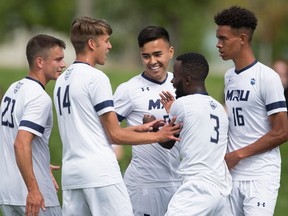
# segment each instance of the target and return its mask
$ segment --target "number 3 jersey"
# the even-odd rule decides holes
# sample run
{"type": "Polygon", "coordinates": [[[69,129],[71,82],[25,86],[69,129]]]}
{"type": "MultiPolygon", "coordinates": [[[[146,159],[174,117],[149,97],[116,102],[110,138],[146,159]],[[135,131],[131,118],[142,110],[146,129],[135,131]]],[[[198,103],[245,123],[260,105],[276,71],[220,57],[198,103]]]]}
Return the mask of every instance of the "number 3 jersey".
{"type": "Polygon", "coordinates": [[[228,195],[231,190],[231,177],[224,159],[227,147],[228,119],[223,106],[217,101],[208,95],[200,94],[193,94],[178,98],[172,105],[170,111],[170,116],[177,116],[176,122],[183,122],[183,127],[180,133],[180,139],[179,143],[180,153],[182,160],[178,169],[178,173],[183,176],[184,182],[188,180],[199,179],[214,185],[218,187],[223,195],[228,195]]]}
{"type": "MultiPolygon", "coordinates": [[[[237,72],[232,68],[225,73],[225,98],[229,119],[229,131],[228,135],[229,139],[228,146],[228,152],[234,151],[249,145],[253,143],[261,137],[270,131],[271,127],[269,120],[269,116],[275,113],[287,111],[283,90],[280,78],[277,73],[270,68],[257,61],[242,70],[237,72]]],[[[279,180],[280,176],[281,162],[279,146],[269,151],[246,158],[240,161],[231,171],[233,179],[242,180],[264,179],[271,178],[279,180]]]]}
{"type": "Polygon", "coordinates": [[[0,204],[13,205],[26,205],[27,189],[20,172],[16,163],[14,148],[14,143],[18,130],[22,130],[30,132],[35,135],[35,136],[32,142],[32,151],[33,169],[41,192],[45,201],[45,206],[58,206],[59,204],[57,194],[50,175],[50,156],[48,143],[53,123],[52,108],[52,102],[50,97],[45,91],[43,86],[37,81],[30,78],[31,77],[27,77],[12,84],[3,97],[1,105],[1,111],[0,144],[0,204]]]}

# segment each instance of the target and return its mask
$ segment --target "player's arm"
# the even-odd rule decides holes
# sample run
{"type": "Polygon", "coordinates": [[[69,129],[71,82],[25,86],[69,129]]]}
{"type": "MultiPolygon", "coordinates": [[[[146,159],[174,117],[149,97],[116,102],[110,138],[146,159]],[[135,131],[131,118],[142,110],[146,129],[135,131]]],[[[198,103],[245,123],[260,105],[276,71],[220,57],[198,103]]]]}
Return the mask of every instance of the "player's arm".
{"type": "MultiPolygon", "coordinates": [[[[163,148],[170,149],[174,147],[172,146],[174,146],[176,141],[174,140],[169,140],[171,141],[163,142],[158,142],[160,146],[161,145],[163,148]]],[[[179,135],[177,136],[176,134],[175,137],[179,137],[179,135]]]]}
{"type": "Polygon", "coordinates": [[[280,113],[276,113],[269,116],[269,120],[271,125],[271,130],[266,134],[250,145],[232,152],[226,154],[225,159],[229,169],[237,165],[239,162],[241,160],[248,157],[265,152],[277,147],[283,143],[288,140],[288,132],[287,113],[285,112],[278,112],[280,113]]]}
{"type": "Polygon", "coordinates": [[[33,169],[32,160],[32,141],[35,135],[27,131],[19,130],[17,134],[16,139],[14,145],[16,161],[19,169],[26,185],[28,193],[26,200],[26,210],[25,215],[39,215],[40,208],[45,211],[44,199],[40,191],[33,169]]]}
{"type": "Polygon", "coordinates": [[[137,132],[125,129],[126,128],[121,128],[118,122],[115,112],[108,112],[100,116],[101,123],[105,130],[106,134],[109,139],[110,142],[116,144],[128,144],[132,145],[141,144],[147,144],[155,142],[162,142],[170,140],[179,140],[179,138],[175,137],[174,134],[178,134],[180,132],[181,124],[174,124],[176,119],[177,118],[173,118],[170,123],[165,125],[157,132],[144,133],[142,132],[137,132]]]}
{"type": "MultiPolygon", "coordinates": [[[[170,113],[170,109],[172,104],[175,100],[174,96],[168,91],[162,91],[159,95],[161,99],[160,100],[161,104],[163,105],[165,109],[168,114],[170,113]]],[[[170,141],[159,143],[163,148],[170,149],[174,146],[175,142],[174,140],[170,140],[170,141]]],[[[179,134],[177,134],[176,137],[179,137],[179,134]]]]}
{"type": "MultiPolygon", "coordinates": [[[[170,149],[173,147],[176,141],[174,140],[168,140],[170,141],[163,142],[159,142],[157,143],[163,147],[163,148],[170,149]]],[[[144,125],[145,124],[151,122],[152,122],[156,119],[155,116],[151,115],[145,114],[142,120],[144,125]]],[[[156,132],[160,129],[158,128],[164,125],[157,125],[157,124],[153,126],[153,131],[156,132]]],[[[176,134],[173,136],[178,137],[179,137],[179,134],[176,134]]]]}

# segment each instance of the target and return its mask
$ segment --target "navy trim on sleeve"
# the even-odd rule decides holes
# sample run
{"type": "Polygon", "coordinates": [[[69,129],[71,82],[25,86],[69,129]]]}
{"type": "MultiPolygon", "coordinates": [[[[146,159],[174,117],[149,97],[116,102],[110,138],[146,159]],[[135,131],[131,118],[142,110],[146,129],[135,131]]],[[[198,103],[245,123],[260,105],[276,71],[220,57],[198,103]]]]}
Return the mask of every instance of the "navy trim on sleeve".
{"type": "Polygon", "coordinates": [[[282,108],[286,107],[286,102],[284,101],[278,101],[280,102],[276,102],[271,104],[266,105],[266,110],[269,111],[274,110],[272,109],[282,108]]]}
{"type": "Polygon", "coordinates": [[[114,107],[114,103],[113,100],[106,100],[108,101],[103,101],[103,102],[98,104],[94,106],[94,108],[96,111],[97,112],[107,107],[114,107]]]}
{"type": "Polygon", "coordinates": [[[20,127],[21,126],[27,127],[39,132],[39,133],[43,134],[44,133],[44,129],[46,129],[40,125],[37,124],[30,121],[24,120],[23,119],[20,123],[20,127]]]}

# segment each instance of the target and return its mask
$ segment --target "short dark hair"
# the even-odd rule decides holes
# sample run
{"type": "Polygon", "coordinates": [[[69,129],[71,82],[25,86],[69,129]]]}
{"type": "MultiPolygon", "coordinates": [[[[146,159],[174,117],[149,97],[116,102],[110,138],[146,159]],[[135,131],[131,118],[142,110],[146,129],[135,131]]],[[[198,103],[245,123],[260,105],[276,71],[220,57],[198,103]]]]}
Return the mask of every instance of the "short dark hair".
{"type": "Polygon", "coordinates": [[[160,26],[147,26],[139,33],[138,38],[138,44],[141,49],[145,44],[145,43],[159,39],[163,39],[163,40],[168,42],[169,44],[170,42],[169,34],[166,29],[160,26]]]}
{"type": "Polygon", "coordinates": [[[207,61],[205,57],[202,55],[198,53],[193,52],[189,52],[178,56],[176,59],[176,60],[181,61],[181,68],[183,73],[190,76],[193,80],[204,81],[206,78],[208,74],[209,70],[209,66],[207,61]]]}
{"type": "Polygon", "coordinates": [[[26,55],[30,70],[33,67],[35,59],[40,56],[41,57],[44,59],[48,57],[48,50],[56,46],[58,46],[64,49],[66,48],[66,45],[64,41],[49,35],[41,34],[37,34],[39,35],[36,35],[29,40],[26,46],[26,55]]]}
{"type": "Polygon", "coordinates": [[[214,20],[217,25],[225,25],[229,26],[234,29],[247,28],[252,30],[252,32],[256,29],[257,23],[257,19],[255,15],[255,14],[248,10],[237,6],[233,6],[229,8],[217,13],[214,17],[214,20]]]}

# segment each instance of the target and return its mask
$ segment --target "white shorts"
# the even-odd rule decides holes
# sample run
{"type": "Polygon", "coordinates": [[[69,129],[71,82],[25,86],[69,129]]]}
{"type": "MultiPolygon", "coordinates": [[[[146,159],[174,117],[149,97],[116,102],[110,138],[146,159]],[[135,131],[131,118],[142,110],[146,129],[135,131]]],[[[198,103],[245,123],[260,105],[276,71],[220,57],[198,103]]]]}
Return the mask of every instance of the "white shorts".
{"type": "Polygon", "coordinates": [[[116,216],[133,216],[132,208],[128,193],[126,188],[123,182],[121,183],[103,187],[99,187],[80,189],[67,190],[63,190],[63,202],[62,211],[63,215],[76,216],[116,216]]]}
{"type": "Polygon", "coordinates": [[[127,185],[128,192],[132,203],[134,216],[164,216],[164,215],[167,210],[168,204],[171,198],[177,190],[179,188],[175,186],[171,187],[172,186],[168,187],[146,188],[141,188],[127,185]]]}
{"type": "Polygon", "coordinates": [[[226,206],[228,200],[228,196],[224,196],[220,193],[220,189],[218,189],[215,185],[199,180],[192,179],[182,184],[175,194],[172,198],[168,206],[168,209],[165,216],[198,216],[202,215],[209,216],[224,215],[226,206]]]}
{"type": "MultiPolygon", "coordinates": [[[[25,206],[9,205],[0,205],[0,208],[2,212],[3,216],[25,216],[25,206]]],[[[61,207],[60,206],[56,206],[54,207],[46,207],[46,210],[44,211],[40,209],[39,216],[60,216],[62,215],[61,211],[61,207]]]]}
{"type": "Polygon", "coordinates": [[[273,216],[275,207],[277,202],[278,190],[280,185],[279,181],[256,180],[246,181],[238,181],[234,180],[231,194],[229,197],[230,202],[233,215],[236,216],[273,216]]]}

